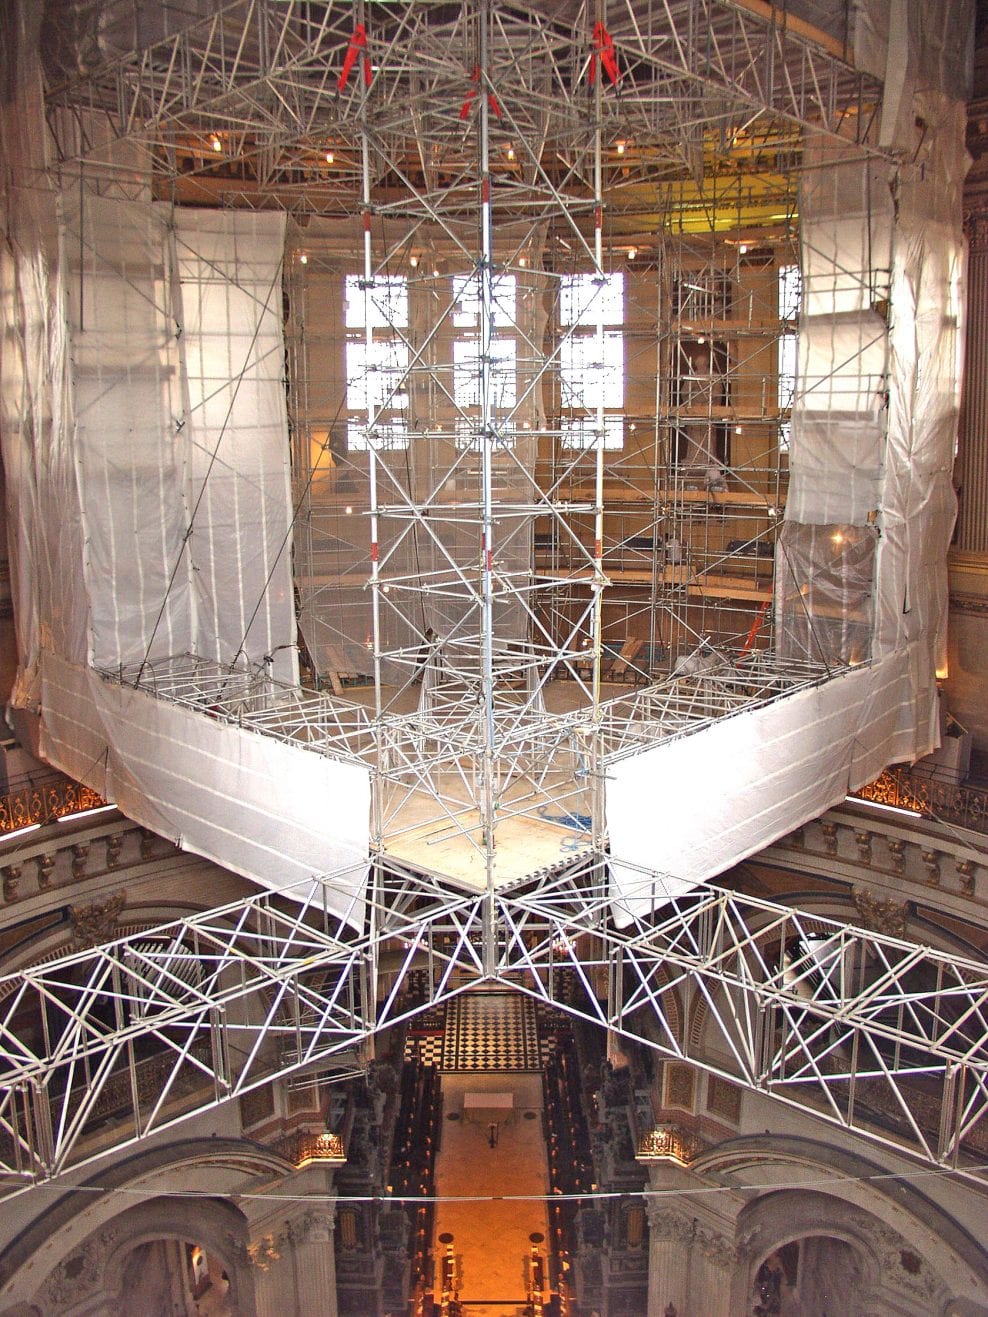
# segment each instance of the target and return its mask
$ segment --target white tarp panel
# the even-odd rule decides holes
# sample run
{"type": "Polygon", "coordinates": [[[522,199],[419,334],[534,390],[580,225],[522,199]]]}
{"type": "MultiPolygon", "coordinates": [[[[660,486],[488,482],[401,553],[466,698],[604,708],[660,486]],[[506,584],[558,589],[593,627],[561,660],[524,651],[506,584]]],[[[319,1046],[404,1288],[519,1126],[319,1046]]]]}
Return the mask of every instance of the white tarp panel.
{"type": "Polygon", "coordinates": [[[891,192],[873,166],[829,146],[830,166],[809,177],[801,209],[810,312],[801,322],[801,367],[815,372],[798,383],[792,435],[792,482],[777,565],[776,596],[780,653],[860,666],[819,686],[726,720],[615,766],[608,772],[607,807],[617,919],[639,913],[714,876],[828,808],[893,762],[920,758],[939,745],[936,669],[943,653],[946,616],[946,559],[955,506],[950,480],[958,413],[960,366],[961,189],[964,175],[964,106],[930,94],[915,102],[927,136],[915,159],[897,171],[894,242],[890,250],[891,192]],[[877,339],[888,339],[887,408],[876,409],[877,339]],[[666,875],[666,891],[650,888],[634,866],[646,866],[666,875]],[[830,361],[835,383],[824,386],[830,361]]]}
{"type": "Polygon", "coordinates": [[[844,799],[848,791],[872,779],[912,741],[913,697],[909,654],[901,652],[876,665],[863,667],[754,711],[740,714],[621,762],[608,769],[607,809],[615,919],[625,922],[711,878],[844,799]],[[658,872],[664,882],[644,878],[634,866],[658,872]],[[902,724],[909,724],[909,736],[900,735],[902,724]]]}
{"type": "Polygon", "coordinates": [[[805,524],[847,524],[863,526],[873,519],[881,500],[888,379],[887,313],[892,261],[893,201],[885,166],[852,157],[852,149],[817,140],[807,147],[815,166],[802,181],[800,202],[802,287],[797,381],[793,409],[787,519],[805,524]]]}
{"type": "Polygon", "coordinates": [[[183,549],[186,524],[183,417],[184,405],[178,358],[179,327],[175,319],[167,249],[166,216],[146,202],[99,197],[73,189],[63,194],[64,246],[68,275],[76,459],[79,477],[90,629],[90,662],[107,669],[190,650],[192,643],[189,572],[183,549]]]}
{"type": "Polygon", "coordinates": [[[0,218],[3,240],[0,244],[0,421],[7,507],[7,536],[20,668],[12,699],[21,706],[34,706],[38,696],[38,662],[42,640],[82,663],[87,655],[87,613],[83,574],[82,529],[72,511],[78,507],[76,470],[67,414],[67,345],[63,312],[65,293],[59,261],[59,242],[53,193],[45,189],[46,152],[42,78],[36,55],[40,6],[10,6],[4,28],[7,84],[0,108],[0,218]],[[57,527],[57,534],[46,535],[45,527],[57,527]]]}
{"type": "Polygon", "coordinates": [[[916,112],[926,126],[926,141],[914,161],[900,169],[898,218],[892,288],[891,378],[882,541],[879,552],[875,652],[880,654],[923,638],[930,654],[924,717],[936,722],[936,702],[932,697],[932,673],[946,663],[947,582],[946,557],[957,509],[951,480],[960,407],[963,240],[960,221],[963,183],[967,165],[964,141],[965,106],[944,97],[931,94],[917,99],[916,112]]]}
{"type": "Polygon", "coordinates": [[[129,817],[186,848],[277,890],[294,889],[295,896],[308,897],[312,881],[328,875],[318,899],[334,914],[360,928],[368,863],[370,782],[367,770],[215,720],[99,677],[95,672],[42,652],[43,711],[41,748],[45,756],[116,802],[129,817]]]}
{"type": "Polygon", "coordinates": [[[285,220],[279,213],[181,210],[175,212],[173,226],[183,327],[181,349],[187,386],[188,500],[193,532],[189,541],[194,584],[194,643],[186,647],[201,656],[232,665],[246,656],[254,664],[273,654],[273,676],[290,684],[298,681],[291,565],[291,493],[282,314],[282,266],[285,220]]]}

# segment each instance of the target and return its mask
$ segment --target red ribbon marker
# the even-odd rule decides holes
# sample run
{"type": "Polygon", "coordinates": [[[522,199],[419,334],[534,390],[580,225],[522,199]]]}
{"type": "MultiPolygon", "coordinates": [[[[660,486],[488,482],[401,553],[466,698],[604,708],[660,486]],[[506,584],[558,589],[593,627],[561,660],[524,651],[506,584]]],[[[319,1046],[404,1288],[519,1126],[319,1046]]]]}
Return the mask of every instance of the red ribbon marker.
{"type": "Polygon", "coordinates": [[[593,32],[593,52],[591,56],[589,68],[589,82],[591,87],[595,85],[596,79],[596,67],[598,58],[611,83],[616,85],[620,77],[615,50],[612,39],[605,26],[602,22],[596,22],[593,32]]]}
{"type": "Polygon", "coordinates": [[[367,42],[366,27],[361,23],[357,23],[347,49],[338,81],[338,91],[342,92],[346,87],[350,74],[360,55],[363,51],[363,72],[365,86],[370,87],[372,79],[372,72],[369,58],[366,52],[367,42]]]}
{"type": "Polygon", "coordinates": [[[740,657],[745,657],[752,647],[770,606],[770,601],[767,600],[762,602],[759,611],[750,628],[742,648],[740,657]]]}
{"type": "MultiPolygon", "coordinates": [[[[475,65],[471,75],[471,81],[474,85],[468,92],[464,100],[458,116],[461,121],[467,118],[472,108],[473,103],[477,96],[481,77],[480,65],[475,65]]],[[[498,118],[502,117],[500,108],[494,93],[488,92],[488,101],[490,108],[498,118]]]]}

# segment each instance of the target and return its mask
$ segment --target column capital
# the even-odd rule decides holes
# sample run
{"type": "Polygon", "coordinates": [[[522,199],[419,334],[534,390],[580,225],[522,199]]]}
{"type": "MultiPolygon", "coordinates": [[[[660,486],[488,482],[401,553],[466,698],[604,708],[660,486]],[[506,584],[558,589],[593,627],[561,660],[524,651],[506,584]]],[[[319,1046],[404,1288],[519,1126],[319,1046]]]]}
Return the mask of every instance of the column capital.
{"type": "Polygon", "coordinates": [[[653,1239],[673,1240],[687,1244],[693,1241],[694,1234],[694,1225],[692,1219],[676,1209],[671,1207],[663,1200],[646,1196],[645,1204],[650,1233],[653,1239]]]}

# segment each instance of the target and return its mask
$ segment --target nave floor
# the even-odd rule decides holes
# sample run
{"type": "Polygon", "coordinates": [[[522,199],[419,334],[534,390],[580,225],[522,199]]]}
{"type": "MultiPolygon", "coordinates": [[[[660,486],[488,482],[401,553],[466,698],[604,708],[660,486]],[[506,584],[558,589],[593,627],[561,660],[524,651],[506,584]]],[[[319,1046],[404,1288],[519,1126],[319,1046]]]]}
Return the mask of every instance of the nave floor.
{"type": "Polygon", "coordinates": [[[440,1267],[449,1234],[457,1266],[463,1317],[520,1317],[527,1295],[527,1260],[531,1255],[532,1235],[548,1238],[548,1218],[543,1196],[549,1188],[543,1117],[542,1057],[534,1003],[517,992],[477,992],[464,993],[447,1005],[442,1033],[435,1033],[437,1060],[443,1071],[443,1132],[436,1164],[436,1191],[440,1198],[435,1217],[434,1257],[440,1267]]]}

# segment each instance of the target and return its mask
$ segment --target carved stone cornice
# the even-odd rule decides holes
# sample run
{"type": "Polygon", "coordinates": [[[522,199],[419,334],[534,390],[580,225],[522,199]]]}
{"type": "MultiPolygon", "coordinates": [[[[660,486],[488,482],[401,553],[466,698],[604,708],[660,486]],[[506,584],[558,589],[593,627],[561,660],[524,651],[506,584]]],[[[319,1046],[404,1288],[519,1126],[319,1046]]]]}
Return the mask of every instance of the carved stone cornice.
{"type": "Polygon", "coordinates": [[[736,1259],[736,1251],[734,1245],[724,1236],[717,1232],[698,1229],[694,1237],[694,1248],[710,1263],[714,1266],[728,1270],[734,1266],[736,1259]]]}
{"type": "Polygon", "coordinates": [[[964,216],[964,232],[973,251],[988,250],[988,207],[978,206],[964,216]]]}
{"type": "Polygon", "coordinates": [[[717,1231],[704,1229],[694,1218],[688,1217],[679,1210],[668,1206],[662,1199],[653,1199],[646,1197],[646,1209],[651,1239],[656,1242],[673,1242],[692,1249],[714,1266],[726,1269],[732,1268],[738,1258],[734,1244],[717,1231]]]}
{"type": "Polygon", "coordinates": [[[949,606],[952,611],[982,617],[988,616],[988,597],[972,593],[951,591],[949,597],[949,606]]]}
{"type": "Polygon", "coordinates": [[[274,1229],[268,1231],[248,1245],[244,1254],[244,1260],[254,1269],[265,1272],[281,1259],[287,1247],[296,1250],[310,1244],[331,1248],[335,1221],[335,1207],[324,1205],[317,1209],[308,1209],[274,1229]]]}
{"type": "Polygon", "coordinates": [[[334,1222],[333,1216],[327,1211],[309,1210],[288,1222],[285,1233],[288,1241],[296,1248],[310,1243],[327,1244],[331,1242],[334,1222]]]}

